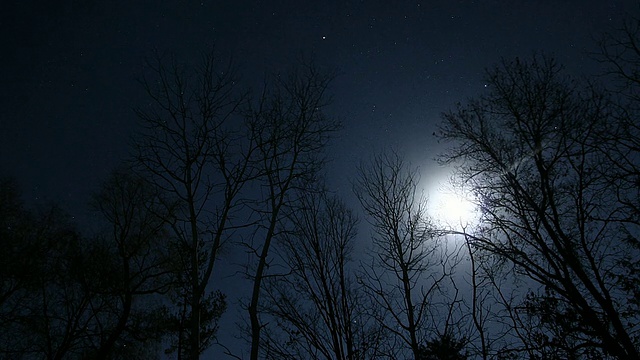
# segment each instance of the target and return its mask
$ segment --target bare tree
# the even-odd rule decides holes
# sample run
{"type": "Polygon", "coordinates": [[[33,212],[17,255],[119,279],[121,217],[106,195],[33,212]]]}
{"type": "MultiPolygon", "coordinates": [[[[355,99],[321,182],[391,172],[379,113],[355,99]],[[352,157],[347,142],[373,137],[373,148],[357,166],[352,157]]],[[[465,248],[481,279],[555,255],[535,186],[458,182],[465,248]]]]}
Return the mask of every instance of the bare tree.
{"type": "Polygon", "coordinates": [[[90,283],[86,285],[105,298],[109,305],[105,313],[96,323],[96,331],[100,333],[93,357],[97,359],[107,359],[117,352],[116,348],[133,348],[134,341],[154,341],[162,335],[159,324],[160,316],[154,314],[162,313],[162,308],[151,305],[158,302],[158,295],[166,293],[171,286],[169,253],[170,229],[167,219],[171,218],[173,209],[161,195],[156,188],[142,178],[137,176],[129,169],[123,168],[114,171],[106,181],[100,191],[94,196],[92,205],[104,218],[109,230],[105,232],[101,241],[95,241],[89,254],[92,259],[99,257],[105,259],[86,270],[95,274],[95,278],[102,278],[106,280],[96,283],[90,283]]]}
{"type": "Polygon", "coordinates": [[[638,93],[638,86],[640,86],[640,18],[632,17],[628,19],[618,28],[603,34],[599,42],[599,51],[592,56],[603,65],[605,75],[608,75],[608,80],[614,80],[613,84],[614,88],[610,89],[630,100],[637,105],[640,100],[640,96],[638,93]]]}
{"type": "MultiPolygon", "coordinates": [[[[156,291],[160,283],[156,281],[157,262],[152,261],[145,242],[159,234],[147,231],[152,229],[146,221],[136,222],[146,217],[135,218],[143,213],[134,207],[128,208],[130,212],[117,214],[126,225],[111,218],[115,236],[127,234],[117,238],[121,246],[113,246],[102,239],[81,236],[72,223],[70,217],[54,205],[39,211],[28,210],[23,208],[12,185],[4,183],[0,186],[1,210],[4,230],[0,236],[5,250],[1,255],[1,263],[15,268],[2,270],[3,285],[9,284],[0,303],[0,358],[17,358],[76,359],[83,358],[148,358],[145,354],[151,353],[159,342],[156,308],[142,306],[140,295],[156,291]]],[[[121,189],[122,198],[108,197],[113,202],[104,204],[104,210],[120,208],[116,202],[121,199],[131,205],[131,200],[122,188],[108,187],[116,193],[121,189]]]]}
{"type": "MultiPolygon", "coordinates": [[[[638,260],[638,248],[629,244],[627,235],[638,230],[636,224],[628,221],[629,211],[620,195],[620,189],[613,186],[608,175],[612,168],[610,147],[614,139],[604,135],[619,127],[607,99],[591,89],[579,90],[578,83],[563,75],[561,67],[549,58],[535,57],[529,61],[506,61],[488,73],[489,94],[445,114],[440,136],[453,142],[452,150],[443,157],[445,161],[459,164],[457,175],[473,188],[482,214],[481,230],[469,235],[473,246],[509,263],[510,273],[528,281],[532,289],[510,303],[510,310],[535,319],[537,327],[525,338],[524,350],[532,354],[543,354],[550,346],[565,356],[629,359],[639,358],[638,335],[640,327],[636,293],[625,285],[625,276],[637,277],[624,264],[638,260]]],[[[626,157],[626,164],[636,164],[638,158],[626,157]]],[[[623,190],[624,196],[635,195],[623,190]]]]}
{"type": "Polygon", "coordinates": [[[25,210],[21,200],[18,186],[14,179],[2,178],[0,182],[0,238],[2,242],[0,249],[0,256],[3,260],[0,264],[0,307],[3,311],[0,320],[2,324],[10,321],[13,311],[9,311],[7,302],[17,298],[33,280],[29,272],[23,270],[23,266],[28,269],[33,267],[21,263],[27,254],[38,246],[32,243],[29,234],[31,230],[29,212],[25,210]]]}
{"type": "Polygon", "coordinates": [[[236,210],[241,206],[238,195],[248,176],[248,164],[253,146],[238,130],[233,123],[244,98],[238,94],[234,68],[229,64],[221,64],[221,60],[213,53],[204,54],[200,66],[189,72],[171,59],[167,61],[159,57],[148,63],[152,78],[145,77],[142,82],[151,102],[137,111],[144,129],[136,141],[137,162],[153,184],[178,200],[180,206],[171,221],[176,241],[174,249],[181,275],[177,278],[183,282],[174,298],[183,306],[178,312],[177,349],[179,356],[187,355],[191,359],[197,359],[202,351],[207,348],[215,336],[216,322],[225,306],[223,296],[210,290],[210,281],[219,252],[225,241],[236,210]],[[203,320],[205,313],[209,314],[209,322],[203,320]]]}
{"type": "Polygon", "coordinates": [[[324,111],[327,101],[327,89],[332,77],[321,72],[314,65],[307,62],[301,64],[299,68],[286,76],[277,76],[249,111],[248,122],[250,134],[258,146],[252,163],[260,176],[258,186],[260,197],[253,204],[253,211],[258,225],[253,235],[245,244],[252,259],[247,274],[252,282],[252,291],[248,306],[251,345],[250,360],[257,360],[259,355],[261,332],[263,325],[260,320],[259,308],[262,286],[271,260],[270,251],[273,241],[283,229],[284,223],[288,213],[296,201],[297,189],[313,181],[324,162],[322,153],[330,134],[338,129],[340,124],[325,116],[324,111]]]}
{"type": "Polygon", "coordinates": [[[610,169],[604,174],[616,191],[616,195],[620,203],[625,206],[629,223],[638,224],[640,220],[640,193],[638,189],[638,179],[640,175],[640,169],[636,160],[640,154],[640,124],[638,120],[640,113],[640,19],[635,17],[627,20],[622,27],[613,32],[605,34],[600,42],[601,50],[596,56],[602,63],[606,70],[606,80],[614,84],[609,89],[615,100],[616,110],[614,114],[616,121],[607,126],[607,132],[600,134],[605,140],[608,147],[604,153],[611,165],[610,169]]]}
{"type": "Polygon", "coordinates": [[[401,341],[401,345],[410,350],[414,359],[420,359],[421,347],[437,331],[434,324],[439,320],[447,323],[452,319],[447,315],[442,319],[436,319],[432,316],[438,307],[445,314],[450,314],[451,305],[456,302],[457,296],[449,301],[444,301],[444,284],[453,279],[449,276],[453,265],[438,241],[426,212],[426,201],[417,191],[418,178],[417,170],[410,169],[396,153],[376,156],[371,163],[360,168],[360,175],[353,187],[373,229],[373,255],[370,264],[363,267],[362,281],[380,308],[384,310],[384,317],[378,318],[379,323],[401,341]]]}
{"type": "Polygon", "coordinates": [[[491,305],[488,301],[490,294],[485,287],[488,283],[482,272],[482,263],[478,263],[477,249],[473,247],[470,239],[466,234],[466,227],[462,227],[462,232],[465,233],[464,238],[464,244],[468,253],[470,269],[471,302],[470,307],[471,316],[473,327],[478,339],[469,339],[469,343],[476,346],[475,350],[480,356],[484,360],[488,359],[491,343],[487,333],[487,322],[492,312],[491,305]]]}
{"type": "Polygon", "coordinates": [[[90,342],[86,339],[93,335],[88,328],[102,308],[100,300],[84,284],[84,272],[86,268],[79,234],[71,224],[69,216],[54,204],[39,211],[25,210],[11,193],[15,190],[6,188],[7,183],[3,183],[0,192],[3,200],[11,200],[13,204],[3,204],[2,213],[5,227],[1,239],[4,249],[0,262],[15,267],[11,269],[3,268],[3,300],[0,304],[0,356],[8,358],[30,358],[61,359],[80,356],[90,348],[90,342]],[[89,306],[93,300],[96,304],[96,309],[89,306]]]}
{"type": "Polygon", "coordinates": [[[383,335],[380,328],[367,314],[368,301],[360,286],[355,281],[353,250],[357,224],[356,216],[338,199],[322,191],[308,191],[302,195],[291,217],[293,229],[280,237],[278,253],[284,265],[283,275],[272,277],[266,281],[264,312],[273,318],[277,325],[270,327],[262,342],[266,357],[274,359],[337,359],[350,360],[375,358],[383,335]]]}

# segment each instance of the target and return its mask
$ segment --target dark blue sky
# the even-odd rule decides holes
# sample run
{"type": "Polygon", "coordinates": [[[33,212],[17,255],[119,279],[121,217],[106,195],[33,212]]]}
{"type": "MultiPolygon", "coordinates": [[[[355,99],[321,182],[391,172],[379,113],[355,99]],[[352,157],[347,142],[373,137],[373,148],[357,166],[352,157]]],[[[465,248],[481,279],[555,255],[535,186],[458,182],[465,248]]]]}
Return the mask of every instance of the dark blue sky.
{"type": "Polygon", "coordinates": [[[154,50],[176,53],[183,61],[196,61],[197,54],[215,44],[218,50],[234,58],[248,87],[261,82],[265,72],[286,71],[299,53],[314,54],[319,65],[340,70],[332,88],[333,102],[329,113],[343,121],[344,128],[329,150],[334,160],[328,170],[338,187],[345,186],[357,163],[373,151],[392,145],[405,152],[413,163],[424,166],[423,178],[437,171],[431,160],[439,149],[432,135],[441,113],[455,103],[484,91],[483,71],[503,58],[526,57],[539,50],[553,55],[575,74],[594,74],[598,68],[585,52],[596,49],[594,39],[609,27],[619,25],[626,13],[637,13],[639,2],[627,0],[587,1],[572,0],[398,1],[181,1],[3,0],[0,4],[0,176],[13,175],[19,180],[29,201],[55,200],[81,216],[90,193],[127,154],[129,140],[137,121],[132,109],[146,102],[137,79],[142,73],[143,60],[154,50]]]}
{"type": "Polygon", "coordinates": [[[127,152],[127,143],[136,122],[132,109],[145,101],[136,79],[141,73],[143,60],[153,49],[176,52],[181,59],[192,60],[198,52],[216,43],[217,49],[234,57],[248,85],[261,80],[265,71],[284,71],[299,53],[314,53],[320,64],[341,71],[333,86],[333,114],[346,125],[333,149],[340,174],[348,173],[365,152],[391,144],[405,149],[417,159],[431,158],[435,145],[431,133],[440,113],[452,104],[482,91],[482,71],[503,57],[526,56],[539,49],[554,54],[571,69],[592,68],[583,51],[605,27],[618,23],[625,12],[637,9],[636,1],[449,1],[84,1],[61,0],[7,1],[0,5],[2,46],[0,66],[0,173],[18,176],[28,197],[64,201],[76,210],[86,202],[88,193],[127,152]]]}

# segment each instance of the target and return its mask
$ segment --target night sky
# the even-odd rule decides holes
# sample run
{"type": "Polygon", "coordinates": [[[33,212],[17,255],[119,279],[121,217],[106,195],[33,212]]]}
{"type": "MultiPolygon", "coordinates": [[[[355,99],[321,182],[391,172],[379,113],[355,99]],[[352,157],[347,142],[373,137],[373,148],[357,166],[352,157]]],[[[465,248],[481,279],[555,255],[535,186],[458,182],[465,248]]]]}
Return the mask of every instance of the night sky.
{"type": "Polygon", "coordinates": [[[147,101],[137,80],[142,73],[144,61],[155,50],[175,53],[180,60],[196,62],[200,52],[214,45],[219,52],[233,57],[247,88],[261,83],[266,73],[286,71],[300,54],[313,55],[319,65],[340,72],[330,89],[334,100],[327,111],[345,125],[329,148],[329,155],[333,160],[327,170],[330,181],[344,196],[351,197],[349,181],[359,161],[368,158],[371,152],[393,146],[422,168],[422,176],[429,181],[443,176],[432,160],[441,149],[432,135],[443,112],[457,102],[484,92],[483,72],[503,58],[528,57],[537,51],[553,55],[575,75],[597,75],[598,67],[587,53],[596,49],[595,38],[638,10],[638,1],[607,0],[595,1],[560,0],[408,1],[101,1],[48,0],[26,1],[2,0],[0,12],[0,176],[14,176],[22,186],[26,201],[35,204],[50,200],[59,202],[75,216],[84,217],[89,196],[112,169],[127,157],[137,118],[132,110],[147,101]]]}

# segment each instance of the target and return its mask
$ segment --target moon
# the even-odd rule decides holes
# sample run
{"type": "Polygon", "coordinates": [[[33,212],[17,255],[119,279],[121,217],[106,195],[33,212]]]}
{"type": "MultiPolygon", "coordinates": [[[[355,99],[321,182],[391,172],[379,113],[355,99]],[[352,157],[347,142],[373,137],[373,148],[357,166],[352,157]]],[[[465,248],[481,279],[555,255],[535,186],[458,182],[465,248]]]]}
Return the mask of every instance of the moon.
{"type": "Polygon", "coordinates": [[[455,189],[450,186],[438,186],[437,190],[429,192],[428,209],[431,217],[438,223],[450,227],[457,228],[469,225],[477,221],[478,214],[475,206],[472,200],[472,196],[460,189],[455,189]]]}
{"type": "Polygon", "coordinates": [[[455,221],[465,223],[472,218],[474,213],[473,204],[464,196],[456,194],[445,194],[447,193],[441,195],[441,202],[440,206],[442,214],[441,214],[447,221],[455,221]]]}

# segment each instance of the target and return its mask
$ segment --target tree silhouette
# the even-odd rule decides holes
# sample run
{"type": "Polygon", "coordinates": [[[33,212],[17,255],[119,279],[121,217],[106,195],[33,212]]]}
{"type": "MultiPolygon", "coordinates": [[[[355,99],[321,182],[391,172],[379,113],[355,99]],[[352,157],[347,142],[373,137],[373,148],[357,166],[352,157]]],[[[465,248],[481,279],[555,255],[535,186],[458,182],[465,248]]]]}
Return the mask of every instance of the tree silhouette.
{"type": "Polygon", "coordinates": [[[93,259],[105,259],[86,270],[95,273],[95,277],[109,280],[97,283],[93,279],[87,285],[105,297],[109,303],[109,317],[105,316],[98,324],[101,335],[93,357],[97,359],[110,359],[115,352],[117,346],[127,342],[130,349],[136,341],[155,341],[163,337],[166,327],[160,324],[167,320],[162,318],[163,309],[156,305],[158,296],[169,291],[172,281],[169,253],[170,227],[166,219],[170,217],[171,206],[167,206],[158,189],[129,169],[123,167],[114,171],[93,198],[92,206],[103,216],[109,230],[93,242],[89,256],[93,259]]]}
{"type": "Polygon", "coordinates": [[[49,359],[60,359],[82,355],[91,349],[92,328],[103,307],[102,300],[86,286],[86,264],[80,235],[71,224],[69,216],[55,205],[47,206],[35,211],[25,209],[18,195],[17,186],[11,181],[2,181],[0,191],[2,220],[3,224],[0,240],[2,245],[2,301],[0,305],[0,353],[4,357],[17,358],[31,354],[49,359]]]}
{"type": "Polygon", "coordinates": [[[362,282],[382,312],[382,316],[378,316],[376,320],[400,342],[391,345],[396,352],[399,348],[408,348],[415,360],[420,358],[420,344],[426,340],[428,332],[436,329],[430,327],[429,321],[444,320],[448,324],[455,298],[442,303],[445,283],[452,281],[450,274],[455,260],[439,246],[438,239],[426,213],[426,201],[417,193],[418,179],[416,170],[409,168],[397,153],[390,153],[375,157],[370,163],[360,168],[359,176],[354,185],[354,190],[373,229],[373,246],[371,262],[363,267],[362,282]],[[431,317],[442,304],[442,320],[431,317]]]}
{"type": "Polygon", "coordinates": [[[173,247],[177,267],[182,273],[176,278],[182,285],[174,287],[177,310],[177,350],[180,356],[196,359],[215,337],[216,322],[225,306],[223,297],[212,291],[209,284],[219,252],[225,241],[236,210],[241,206],[237,196],[248,178],[248,163],[253,144],[238,140],[233,121],[243,100],[242,94],[238,94],[234,68],[229,64],[222,64],[215,52],[203,54],[199,67],[185,69],[173,59],[166,60],[158,56],[148,63],[152,78],[145,77],[142,82],[151,102],[136,111],[144,128],[136,140],[136,160],[142,172],[152,183],[177,201],[178,207],[167,220],[171,224],[176,241],[173,247]],[[205,322],[205,313],[210,314],[209,322],[205,322]]]}
{"type": "Polygon", "coordinates": [[[276,359],[342,359],[346,360],[369,359],[375,357],[383,335],[379,326],[370,318],[365,310],[369,302],[355,278],[354,245],[357,223],[355,216],[337,197],[327,194],[326,190],[313,191],[310,187],[299,199],[294,212],[290,215],[293,228],[282,235],[278,242],[278,253],[284,262],[283,275],[272,277],[266,281],[264,312],[276,319],[277,327],[268,328],[263,344],[266,357],[276,359]]]}
{"type": "MultiPolygon", "coordinates": [[[[28,270],[33,268],[27,264],[21,264],[26,254],[33,250],[28,236],[29,232],[29,218],[30,214],[24,209],[16,182],[12,179],[2,179],[0,182],[0,220],[2,223],[0,227],[0,238],[2,241],[1,251],[0,255],[3,260],[0,266],[1,279],[0,288],[0,305],[3,305],[12,297],[29,285],[31,279],[28,270]]],[[[2,317],[11,315],[7,313],[2,317]]]]}
{"type": "Polygon", "coordinates": [[[150,220],[148,208],[140,209],[141,201],[147,206],[148,196],[132,196],[130,183],[117,176],[105,186],[99,197],[102,212],[112,227],[112,237],[83,237],[75,228],[69,216],[57,206],[51,205],[36,211],[24,208],[18,196],[17,186],[12,181],[3,181],[0,186],[0,220],[3,226],[0,232],[2,273],[2,301],[0,305],[0,358],[45,358],[49,359],[88,358],[148,358],[159,343],[162,335],[162,320],[158,308],[143,300],[147,295],[157,293],[166,287],[160,260],[157,256],[162,247],[150,249],[151,242],[160,240],[158,222],[150,220]]]}
{"type": "Polygon", "coordinates": [[[259,189],[258,197],[250,204],[257,227],[251,236],[244,244],[252,259],[247,269],[246,275],[252,282],[252,292],[247,308],[249,316],[250,338],[251,343],[250,360],[257,360],[259,355],[262,325],[259,312],[262,287],[271,260],[270,255],[271,246],[277,236],[284,230],[288,213],[296,208],[298,191],[315,180],[324,163],[323,151],[331,134],[339,128],[339,124],[323,113],[328,100],[327,92],[332,76],[321,71],[312,63],[302,61],[299,66],[288,74],[276,77],[271,84],[267,84],[263,93],[249,108],[247,123],[249,132],[256,145],[256,149],[252,163],[257,175],[255,184],[259,189]]]}
{"type": "Polygon", "coordinates": [[[465,341],[457,340],[452,334],[446,333],[443,336],[429,340],[425,346],[421,346],[418,359],[423,360],[465,360],[469,357],[465,353],[465,341]]]}
{"type": "MultiPolygon", "coordinates": [[[[525,332],[523,350],[535,358],[548,346],[560,346],[576,356],[588,356],[595,351],[599,357],[638,358],[638,308],[634,303],[637,295],[625,283],[636,281],[637,277],[625,264],[636,263],[639,254],[631,239],[639,224],[631,219],[627,201],[637,202],[636,191],[616,186],[617,176],[612,176],[611,148],[619,146],[612,134],[619,130],[620,124],[605,96],[588,87],[580,88],[578,83],[565,76],[554,60],[535,56],[531,61],[506,61],[488,73],[489,94],[444,114],[440,137],[453,143],[452,150],[442,158],[445,162],[458,164],[457,175],[473,188],[482,214],[481,230],[469,235],[474,247],[494,255],[511,265],[516,275],[539,285],[530,292],[520,294],[520,303],[509,304],[515,325],[525,332]],[[533,322],[533,327],[522,327],[524,317],[533,322]]],[[[637,157],[616,158],[621,168],[635,168],[637,157]]]]}

